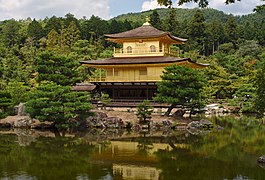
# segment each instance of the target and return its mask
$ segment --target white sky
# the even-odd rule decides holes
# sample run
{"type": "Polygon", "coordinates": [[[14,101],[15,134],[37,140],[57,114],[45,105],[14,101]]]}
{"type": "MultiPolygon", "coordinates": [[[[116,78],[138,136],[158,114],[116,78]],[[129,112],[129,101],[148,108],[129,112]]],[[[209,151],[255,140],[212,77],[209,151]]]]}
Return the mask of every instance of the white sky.
{"type": "MultiPolygon", "coordinates": [[[[98,16],[104,19],[108,19],[124,13],[134,12],[138,12],[153,9],[160,7],[155,0],[89,0],[48,0],[0,0],[0,20],[11,19],[11,18],[18,19],[25,19],[29,17],[39,19],[43,19],[46,17],[50,17],[54,15],[58,17],[63,17],[65,14],[70,13],[74,14],[77,18],[81,18],[85,15],[88,19],[92,15],[98,16]]],[[[226,13],[232,13],[236,15],[239,15],[251,13],[254,7],[262,4],[261,0],[243,0],[234,4],[229,5],[225,5],[224,2],[226,0],[210,0],[210,7],[213,8],[224,11],[226,13]]],[[[188,8],[196,7],[194,4],[190,3],[181,7],[188,8]]],[[[176,8],[177,0],[173,0],[176,8]]]]}

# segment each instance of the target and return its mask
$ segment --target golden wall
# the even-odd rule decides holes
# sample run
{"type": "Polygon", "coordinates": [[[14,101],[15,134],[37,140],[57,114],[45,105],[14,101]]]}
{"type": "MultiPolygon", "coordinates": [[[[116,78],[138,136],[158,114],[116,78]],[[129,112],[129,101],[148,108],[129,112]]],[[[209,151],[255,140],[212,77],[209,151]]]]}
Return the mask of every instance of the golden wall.
{"type": "Polygon", "coordinates": [[[160,76],[162,75],[162,70],[163,72],[164,67],[138,67],[134,68],[110,68],[106,69],[106,81],[109,82],[139,82],[144,81],[142,82],[153,81],[159,81],[161,80],[160,76]]]}

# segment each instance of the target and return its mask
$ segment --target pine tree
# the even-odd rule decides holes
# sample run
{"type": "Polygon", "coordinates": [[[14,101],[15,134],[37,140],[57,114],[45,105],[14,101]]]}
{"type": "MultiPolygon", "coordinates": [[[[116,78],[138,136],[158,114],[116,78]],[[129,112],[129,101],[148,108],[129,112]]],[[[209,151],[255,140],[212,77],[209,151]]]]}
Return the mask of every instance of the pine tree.
{"type": "Polygon", "coordinates": [[[171,32],[173,34],[177,34],[178,32],[178,27],[179,23],[176,18],[176,9],[172,8],[170,8],[169,11],[169,13],[164,23],[164,29],[167,31],[171,32]]]}
{"type": "Polygon", "coordinates": [[[59,39],[59,35],[56,30],[52,29],[48,34],[47,40],[46,44],[47,42],[47,49],[50,50],[58,50],[60,46],[59,41],[60,43],[59,39]]]}
{"type": "Polygon", "coordinates": [[[78,60],[75,60],[68,57],[59,55],[55,55],[55,53],[45,51],[39,54],[36,59],[36,71],[38,74],[37,79],[36,77],[37,82],[46,81],[52,81],[59,85],[66,86],[71,86],[84,80],[79,68],[80,65],[78,60]]]}
{"type": "Polygon", "coordinates": [[[36,41],[43,37],[44,36],[44,32],[43,28],[40,24],[39,22],[34,19],[33,20],[28,26],[28,28],[27,33],[29,37],[33,37],[35,41],[36,41]]]}
{"type": "Polygon", "coordinates": [[[70,50],[74,45],[80,38],[80,31],[77,27],[75,23],[75,22],[72,21],[66,29],[62,29],[61,33],[62,39],[63,37],[61,44],[62,42],[62,47],[65,49],[70,50]]]}
{"type": "Polygon", "coordinates": [[[173,109],[177,105],[181,105],[185,108],[190,108],[192,113],[194,108],[198,108],[202,105],[201,97],[204,81],[203,77],[197,70],[190,68],[182,66],[177,66],[176,64],[166,67],[161,77],[162,81],[157,83],[158,89],[157,96],[153,99],[160,102],[172,103],[171,105],[166,113],[167,117],[173,109]]]}
{"type": "Polygon", "coordinates": [[[227,21],[225,25],[225,32],[226,42],[230,42],[233,43],[233,44],[236,49],[236,45],[238,38],[237,27],[237,23],[235,17],[231,15],[227,21]]]}
{"type": "Polygon", "coordinates": [[[203,54],[204,54],[204,46],[206,34],[205,29],[205,21],[204,16],[201,10],[197,10],[193,17],[192,18],[191,22],[189,25],[188,33],[190,41],[189,40],[189,44],[191,48],[192,49],[199,49],[200,53],[203,54]]]}
{"type": "Polygon", "coordinates": [[[257,71],[255,81],[256,93],[256,97],[255,104],[257,111],[261,114],[265,113],[265,83],[264,85],[265,79],[265,64],[263,61],[262,67],[257,71]]]}
{"type": "Polygon", "coordinates": [[[5,21],[2,27],[2,37],[6,45],[6,46],[11,47],[12,47],[17,44],[18,44],[20,37],[17,35],[20,33],[18,33],[20,29],[20,24],[16,21],[13,19],[11,20],[9,20],[5,21]]]}
{"type": "Polygon", "coordinates": [[[52,16],[54,17],[49,18],[46,24],[44,29],[46,33],[47,34],[53,30],[54,30],[58,33],[60,32],[62,21],[63,23],[63,19],[61,18],[57,18],[56,16],[52,16]]]}
{"type": "Polygon", "coordinates": [[[155,9],[152,14],[150,16],[150,24],[154,27],[158,29],[161,29],[161,22],[160,17],[157,11],[155,9]]]}
{"type": "MultiPolygon", "coordinates": [[[[207,26],[206,30],[207,32],[207,39],[208,43],[213,47],[208,47],[213,50],[211,54],[212,54],[217,50],[218,50],[220,43],[222,43],[224,39],[224,30],[223,26],[219,21],[215,20],[215,21],[208,23],[207,26]]],[[[211,53],[206,53],[209,54],[211,53]]]]}
{"type": "Polygon", "coordinates": [[[151,105],[150,107],[150,102],[145,100],[146,101],[144,101],[137,106],[137,110],[136,114],[139,120],[139,122],[144,124],[147,123],[149,124],[151,117],[151,115],[153,111],[153,107],[151,105]]]}
{"type": "Polygon", "coordinates": [[[53,122],[56,128],[60,129],[64,129],[75,126],[79,125],[80,121],[84,120],[87,116],[92,115],[90,111],[92,107],[90,101],[90,97],[88,92],[78,92],[72,91],[70,86],[65,86],[57,85],[56,83],[44,81],[33,91],[29,94],[30,100],[26,104],[26,110],[30,115],[31,118],[35,118],[41,121],[48,121],[53,122]],[[78,121],[70,121],[74,118],[74,119],[78,121]]]}

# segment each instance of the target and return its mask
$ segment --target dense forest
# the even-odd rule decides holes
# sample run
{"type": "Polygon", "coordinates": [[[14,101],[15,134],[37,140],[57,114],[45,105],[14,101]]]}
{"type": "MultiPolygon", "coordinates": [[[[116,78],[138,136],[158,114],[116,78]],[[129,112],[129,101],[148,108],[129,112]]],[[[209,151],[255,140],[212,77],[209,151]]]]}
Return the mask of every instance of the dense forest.
{"type": "MultiPolygon", "coordinates": [[[[63,17],[52,17],[39,20],[29,18],[24,20],[17,20],[11,19],[0,22],[0,118],[12,113],[12,107],[22,102],[26,102],[40,94],[41,90],[53,89],[54,93],[65,93],[70,97],[64,96],[62,101],[70,106],[63,113],[72,113],[70,99],[74,97],[80,99],[80,103],[84,102],[83,94],[71,94],[70,87],[87,79],[90,70],[84,69],[78,62],[82,60],[100,59],[112,56],[113,44],[104,40],[104,34],[123,32],[140,26],[145,22],[146,16],[150,16],[150,23],[158,29],[171,32],[176,36],[189,39],[187,43],[179,46],[183,57],[188,57],[197,62],[211,64],[204,72],[208,82],[205,88],[205,96],[208,102],[212,102],[222,99],[231,104],[242,106],[242,112],[256,112],[253,101],[257,102],[257,91],[264,92],[264,89],[260,88],[258,80],[262,81],[263,76],[257,79],[258,74],[265,74],[264,64],[265,60],[265,11],[242,16],[229,15],[215,9],[180,9],[170,8],[168,9],[160,9],[138,13],[132,13],[121,15],[107,21],[95,16],[88,18],[77,19],[73,14],[67,14],[63,17]]],[[[46,105],[36,104],[33,114],[38,114],[37,109],[46,105]]],[[[61,111],[53,107],[50,103],[48,111],[61,111]]],[[[88,103],[85,107],[79,105],[79,112],[86,108],[90,108],[88,103]]],[[[53,98],[53,103],[58,102],[58,99],[53,98]]],[[[56,97],[51,92],[50,97],[56,97]]],[[[259,105],[264,108],[261,101],[259,105]]],[[[43,97],[38,100],[43,101],[43,97]]],[[[62,118],[72,118],[67,116],[62,118]]]]}

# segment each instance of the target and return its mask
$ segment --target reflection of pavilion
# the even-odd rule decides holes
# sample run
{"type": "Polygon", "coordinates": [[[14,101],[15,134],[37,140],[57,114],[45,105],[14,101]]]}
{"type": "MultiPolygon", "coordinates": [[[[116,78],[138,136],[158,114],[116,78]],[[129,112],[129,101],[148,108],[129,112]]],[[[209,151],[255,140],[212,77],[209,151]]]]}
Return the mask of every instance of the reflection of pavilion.
{"type": "Polygon", "coordinates": [[[159,180],[161,170],[158,169],[154,167],[141,166],[121,164],[113,164],[113,173],[114,175],[119,174],[123,179],[127,179],[127,180],[131,179],[135,179],[148,180],[148,179],[153,180],[159,180]]]}
{"type": "MultiPolygon", "coordinates": [[[[155,166],[158,161],[157,156],[156,158],[155,152],[162,150],[167,150],[169,151],[173,149],[169,144],[161,143],[157,143],[147,144],[135,142],[114,141],[110,141],[110,144],[106,145],[98,144],[98,152],[92,156],[92,161],[98,161],[106,163],[110,163],[113,164],[113,174],[121,176],[124,179],[141,179],[145,180],[150,179],[159,179],[160,174],[161,170],[157,169],[155,166]]],[[[188,148],[188,145],[184,144],[173,144],[179,148],[188,148]]]]}

